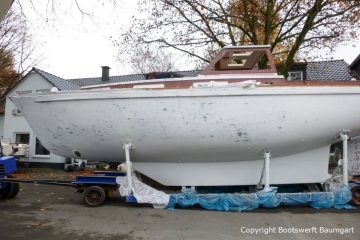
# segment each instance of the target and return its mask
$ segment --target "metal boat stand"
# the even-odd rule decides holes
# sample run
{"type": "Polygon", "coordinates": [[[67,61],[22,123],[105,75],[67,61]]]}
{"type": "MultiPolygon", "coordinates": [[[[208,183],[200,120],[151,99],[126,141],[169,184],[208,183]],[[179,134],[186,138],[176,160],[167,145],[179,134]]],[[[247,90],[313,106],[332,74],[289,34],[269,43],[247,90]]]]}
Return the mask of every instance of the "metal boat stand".
{"type": "Polygon", "coordinates": [[[269,150],[265,150],[264,156],[265,166],[265,185],[264,189],[266,190],[270,188],[270,159],[271,155],[269,150]]]}
{"type": "Polygon", "coordinates": [[[265,149],[264,152],[264,156],[263,167],[261,172],[261,176],[259,181],[256,187],[257,190],[266,189],[268,190],[270,187],[270,160],[271,156],[270,151],[269,149],[265,149]],[[265,185],[264,183],[263,185],[264,174],[265,176],[265,185]],[[262,186],[264,185],[264,187],[262,186]]]}
{"type": "Polygon", "coordinates": [[[348,134],[350,133],[350,130],[342,130],[339,134],[338,136],[340,137],[342,141],[343,151],[342,161],[343,179],[343,184],[348,185],[348,180],[349,182],[348,175],[348,142],[349,138],[348,134]]]}
{"type": "Polygon", "coordinates": [[[126,202],[130,203],[132,202],[136,202],[136,198],[133,196],[134,190],[133,186],[132,173],[132,165],[130,157],[130,150],[135,148],[134,147],[133,144],[129,143],[124,143],[123,146],[124,151],[125,149],[125,153],[126,163],[125,161],[126,167],[126,173],[128,185],[128,193],[126,197],[126,202]]]}

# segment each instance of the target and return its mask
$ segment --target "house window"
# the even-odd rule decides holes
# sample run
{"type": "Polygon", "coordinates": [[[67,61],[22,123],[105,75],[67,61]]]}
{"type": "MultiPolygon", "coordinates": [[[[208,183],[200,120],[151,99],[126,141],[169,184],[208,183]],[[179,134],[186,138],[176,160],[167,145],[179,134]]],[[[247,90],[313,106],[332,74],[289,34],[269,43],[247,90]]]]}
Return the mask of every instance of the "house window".
{"type": "Polygon", "coordinates": [[[15,136],[15,143],[18,144],[29,144],[30,140],[29,142],[30,138],[30,134],[28,133],[16,133],[15,136]]]}
{"type": "Polygon", "coordinates": [[[35,154],[36,155],[50,155],[50,152],[43,146],[38,138],[36,138],[35,154]]]}
{"type": "Polygon", "coordinates": [[[288,80],[291,81],[302,81],[303,79],[303,72],[301,71],[292,71],[294,72],[289,72],[288,80]]]}

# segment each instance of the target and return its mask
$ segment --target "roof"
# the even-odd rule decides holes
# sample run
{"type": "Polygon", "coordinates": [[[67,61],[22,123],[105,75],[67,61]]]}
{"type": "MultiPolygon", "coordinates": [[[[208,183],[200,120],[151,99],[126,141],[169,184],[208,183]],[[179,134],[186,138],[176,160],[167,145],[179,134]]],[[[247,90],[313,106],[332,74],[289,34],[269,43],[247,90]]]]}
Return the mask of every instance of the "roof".
{"type": "MultiPolygon", "coordinates": [[[[101,77],[90,78],[86,78],[70,79],[68,81],[79,86],[86,86],[104,84],[104,83],[108,84],[112,83],[129,82],[135,81],[144,80],[148,79],[146,74],[133,74],[131,75],[110,76],[110,80],[105,82],[102,81],[101,77]]],[[[174,76],[181,77],[193,77],[197,76],[200,72],[200,70],[191,70],[189,71],[177,71],[173,72],[174,76]]]]}
{"type": "MultiPolygon", "coordinates": [[[[306,66],[306,79],[310,81],[348,81],[352,80],[355,75],[350,71],[349,66],[344,60],[331,60],[327,61],[321,61],[302,63],[298,63],[306,66]]],[[[133,74],[129,75],[111,76],[109,81],[103,82],[100,77],[93,78],[89,78],[69,79],[68,81],[80,86],[87,86],[113,83],[130,82],[135,81],[144,80],[148,79],[146,74],[133,74]]],[[[196,77],[202,70],[190,70],[188,71],[177,71],[173,72],[174,76],[181,77],[196,77]]],[[[358,77],[355,77],[359,80],[360,80],[358,77]]]]}
{"type": "Polygon", "coordinates": [[[190,70],[188,71],[180,71],[174,72],[177,74],[182,76],[183,77],[194,77],[198,75],[199,75],[199,73],[203,70],[190,70]]]}
{"type": "Polygon", "coordinates": [[[348,64],[343,60],[331,60],[327,61],[309,62],[308,63],[306,69],[306,80],[323,81],[350,81],[353,77],[351,74],[348,64]]]}
{"type": "Polygon", "coordinates": [[[96,85],[104,83],[108,83],[127,82],[142,80],[145,80],[145,75],[141,74],[134,74],[132,75],[126,75],[114,76],[110,76],[110,80],[105,82],[103,82],[101,77],[88,78],[70,79],[68,81],[79,86],[85,86],[96,85]]]}
{"type": "Polygon", "coordinates": [[[357,65],[358,63],[359,65],[360,59],[360,53],[350,65],[349,68],[351,69],[357,65]]]}
{"type": "Polygon", "coordinates": [[[75,90],[79,90],[80,88],[80,86],[69,81],[54,75],[39,69],[35,68],[31,69],[39,74],[56,87],[60,90],[63,91],[75,90]]]}

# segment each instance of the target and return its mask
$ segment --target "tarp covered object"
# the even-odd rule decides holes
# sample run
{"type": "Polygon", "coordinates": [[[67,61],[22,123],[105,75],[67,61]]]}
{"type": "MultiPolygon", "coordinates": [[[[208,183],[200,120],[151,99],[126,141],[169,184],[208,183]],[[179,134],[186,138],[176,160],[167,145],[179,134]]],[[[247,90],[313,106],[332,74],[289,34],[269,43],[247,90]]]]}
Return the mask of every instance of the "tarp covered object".
{"type": "MultiPolygon", "coordinates": [[[[209,210],[230,211],[249,211],[260,207],[267,208],[274,208],[281,205],[286,206],[308,205],[316,209],[325,208],[350,209],[355,208],[347,203],[353,198],[350,189],[348,185],[332,185],[331,191],[327,192],[312,192],[290,193],[278,193],[276,187],[272,187],[253,193],[218,193],[198,194],[194,189],[189,189],[182,193],[174,194],[170,195],[155,189],[143,183],[133,175],[133,194],[138,203],[150,203],[156,208],[165,208],[172,209],[178,206],[184,208],[197,205],[209,210]]],[[[128,195],[128,185],[126,177],[117,177],[117,182],[120,186],[119,191],[122,196],[128,195]]]]}
{"type": "Polygon", "coordinates": [[[177,206],[184,208],[191,206],[198,205],[206,209],[212,210],[229,211],[247,211],[255,209],[259,207],[270,208],[274,208],[280,205],[290,206],[307,205],[317,209],[324,208],[350,209],[355,208],[347,203],[351,200],[351,191],[347,185],[343,185],[332,192],[320,192],[298,193],[277,193],[277,188],[274,187],[253,193],[213,194],[198,194],[194,191],[189,191],[177,194],[172,194],[170,197],[169,203],[167,207],[171,209],[177,206]]]}
{"type": "MultiPolygon", "coordinates": [[[[133,182],[132,184],[133,188],[133,195],[138,203],[147,203],[151,204],[156,208],[164,208],[168,206],[170,196],[167,194],[161,191],[159,191],[143,183],[142,183],[134,174],[132,178],[133,182]]],[[[119,191],[121,196],[126,196],[128,193],[128,182],[126,176],[124,177],[117,177],[116,180],[117,184],[119,184],[119,191]]]]}

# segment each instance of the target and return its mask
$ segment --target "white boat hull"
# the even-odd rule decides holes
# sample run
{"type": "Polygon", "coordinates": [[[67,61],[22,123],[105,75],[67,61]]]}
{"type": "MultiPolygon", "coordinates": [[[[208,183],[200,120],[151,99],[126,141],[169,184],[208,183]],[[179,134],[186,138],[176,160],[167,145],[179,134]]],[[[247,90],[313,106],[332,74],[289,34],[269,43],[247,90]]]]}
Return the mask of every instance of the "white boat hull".
{"type": "Polygon", "coordinates": [[[73,157],[73,151],[78,151],[83,159],[114,162],[124,162],[125,155],[121,145],[130,142],[136,147],[130,152],[134,168],[165,185],[190,186],[223,185],[248,185],[257,184],[260,178],[264,149],[271,149],[271,165],[270,184],[323,182],[329,177],[328,172],[329,146],[334,142],[334,136],[343,129],[351,130],[354,135],[360,131],[360,87],[260,87],[253,89],[245,89],[238,87],[209,88],[147,91],[130,89],[54,93],[38,95],[15,96],[10,99],[22,110],[25,117],[45,147],[51,152],[62,156],[73,157]]]}

